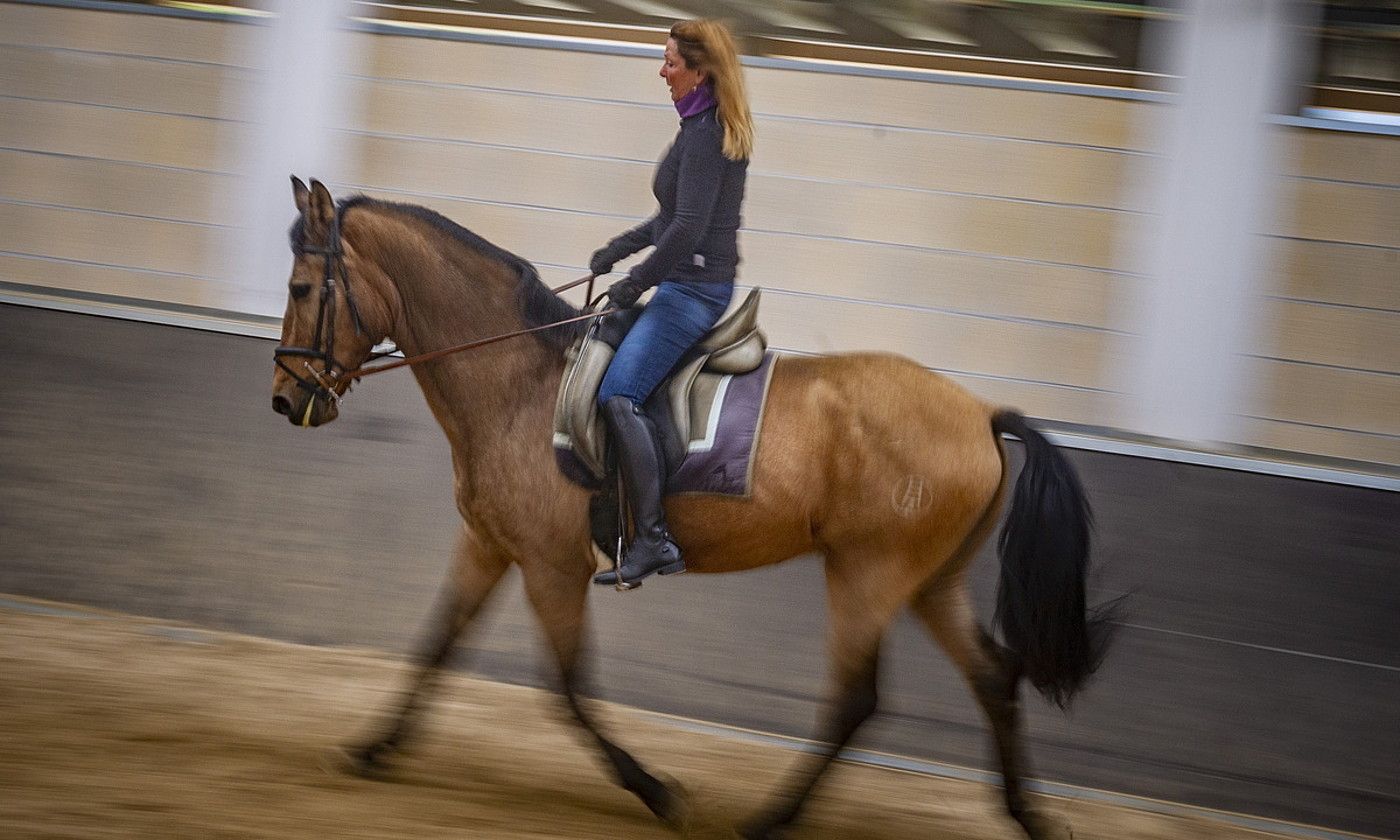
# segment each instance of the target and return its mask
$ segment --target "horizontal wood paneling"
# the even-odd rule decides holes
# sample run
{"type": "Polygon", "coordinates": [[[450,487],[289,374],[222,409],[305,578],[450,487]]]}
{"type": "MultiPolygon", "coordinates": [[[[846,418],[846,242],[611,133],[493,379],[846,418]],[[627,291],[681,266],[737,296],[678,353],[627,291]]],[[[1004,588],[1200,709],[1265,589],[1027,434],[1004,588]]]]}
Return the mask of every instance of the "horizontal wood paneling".
{"type": "Polygon", "coordinates": [[[745,207],[745,225],[752,228],[944,249],[1092,267],[1114,268],[1116,260],[1114,245],[1121,214],[1113,211],[1064,207],[981,197],[905,191],[879,187],[799,181],[759,177],[751,179],[745,207]]]}
{"type": "Polygon", "coordinates": [[[236,97],[246,85],[246,72],[232,65],[241,39],[255,29],[215,22],[0,3],[0,147],[0,242],[0,250],[15,252],[0,257],[0,280],[37,286],[201,306],[225,306],[240,290],[208,275],[226,235],[231,178],[201,171],[223,169],[219,156],[230,148],[236,124],[219,118],[221,109],[238,106],[236,97]]]}
{"type": "Polygon", "coordinates": [[[58,291],[75,291],[130,298],[136,301],[156,300],[183,305],[224,308],[228,300],[236,298],[238,289],[215,278],[193,278],[182,276],[163,275],[140,269],[122,269],[0,254],[0,280],[48,288],[58,291]]]}
{"type": "Polygon", "coordinates": [[[1255,360],[1261,373],[1246,423],[1244,444],[1375,463],[1400,464],[1400,367],[1400,188],[1400,138],[1306,129],[1285,129],[1285,143],[1291,153],[1279,190],[1278,238],[1268,239],[1269,264],[1279,269],[1265,290],[1277,298],[1261,301],[1263,330],[1256,347],[1259,355],[1314,364],[1255,360]]]}
{"type": "MultiPolygon", "coordinates": [[[[745,70],[754,113],[816,118],[825,121],[863,122],[1116,148],[1132,148],[1130,119],[1143,103],[1046,93],[755,68],[745,70]]],[[[655,59],[450,42],[416,41],[412,50],[400,49],[401,40],[391,36],[363,34],[361,48],[370,58],[368,75],[387,78],[476,85],[594,99],[665,104],[665,85],[657,76],[661,45],[655,59]]]]}
{"type": "MultiPolygon", "coordinates": [[[[1387,247],[1400,249],[1400,187],[1383,187],[1286,178],[1281,200],[1291,209],[1279,233],[1298,238],[1387,247]]],[[[1400,155],[1400,143],[1395,150],[1400,155]]]]}
{"type": "Polygon", "coordinates": [[[235,210],[225,200],[234,180],[231,176],[192,171],[153,167],[102,160],[0,150],[0,170],[6,174],[0,185],[0,198],[80,208],[160,217],[215,224],[236,224],[235,210]]]}
{"type": "Polygon", "coordinates": [[[811,117],[822,120],[866,122],[1112,148],[1139,148],[1133,127],[1133,114],[1152,105],[1146,103],[1031,91],[928,83],[919,81],[805,73],[788,70],[750,69],[747,74],[755,112],[811,117]]]}
{"type": "Polygon", "coordinates": [[[1265,418],[1400,437],[1400,376],[1257,359],[1256,367],[1260,375],[1260,410],[1252,413],[1265,418]]]}
{"type": "MultiPolygon", "coordinates": [[[[1100,387],[1103,348],[1122,339],[1099,331],[1004,320],[1017,318],[1106,326],[1124,276],[1093,269],[1047,265],[1029,260],[1110,267],[1118,213],[1060,205],[1121,206],[1125,173],[1144,159],[1115,151],[1066,145],[1126,145],[1129,105],[1092,103],[1065,118],[1061,97],[975,89],[975,98],[948,86],[750,70],[759,137],[746,201],[741,282],[766,286],[764,322],[775,344],[797,350],[880,349],[910,355],[926,365],[970,372],[963,378],[977,391],[1040,415],[1100,424],[1116,409],[1116,395],[1028,380],[1100,387]],[[843,121],[915,127],[919,131],[892,131],[843,121]],[[797,91],[816,79],[821,101],[797,91]],[[1053,143],[1005,140],[997,136],[1049,138],[1053,143]],[[771,85],[781,92],[765,100],[758,91],[771,85]]],[[[388,51],[380,41],[370,71],[388,78],[364,81],[365,130],[561,152],[578,158],[452,143],[361,137],[364,183],[379,192],[403,190],[442,198],[416,198],[529,259],[583,268],[588,252],[654,209],[649,189],[653,163],[676,131],[649,59],[601,61],[596,55],[433,43],[411,53],[388,51]]],[[[545,269],[548,283],[573,279],[573,268],[545,269]]]]}
{"type": "MultiPolygon", "coordinates": [[[[858,185],[800,180],[758,174],[749,178],[744,217],[746,228],[953,250],[1096,267],[1112,267],[1117,213],[1108,211],[858,185]]],[[[367,186],[381,190],[401,185],[410,190],[600,213],[624,209],[641,216],[655,209],[649,193],[652,164],[599,160],[584,161],[554,154],[465,145],[366,137],[361,144],[367,186]]]]}
{"type": "MultiPolygon", "coordinates": [[[[1032,416],[1077,424],[1111,427],[1121,422],[1121,395],[1112,392],[996,378],[992,376],[958,373],[945,373],[952,379],[982,399],[996,405],[1014,407],[1032,416]]],[[[788,308],[780,294],[771,289],[764,289],[764,298],[760,310],[760,324],[767,332],[774,347],[791,352],[794,348],[781,346],[770,327],[770,320],[786,321],[802,315],[783,314],[788,308]],[[771,318],[769,312],[774,309],[778,310],[771,318]]],[[[578,278],[581,272],[573,269],[542,267],[540,273],[547,286],[558,286],[578,278]]],[[[584,290],[580,287],[565,293],[565,297],[577,306],[583,302],[584,290]]],[[[933,352],[934,342],[923,342],[921,348],[913,348],[905,355],[933,352]]],[[[607,278],[595,287],[595,294],[606,288],[607,278]]],[[[826,306],[818,301],[813,307],[825,314],[826,306]]],[[[745,288],[736,289],[736,300],[746,294],[745,288]]],[[[860,349],[861,341],[853,341],[851,349],[860,349]]],[[[827,315],[821,314],[818,320],[826,320],[827,315]]],[[[869,318],[878,318],[879,314],[871,314],[869,318]]]]}
{"type": "Polygon", "coordinates": [[[1377,308],[1400,312],[1400,250],[1375,248],[1325,242],[1279,239],[1271,239],[1272,263],[1282,270],[1274,291],[1281,296],[1346,305],[1377,308]]]}
{"type": "Polygon", "coordinates": [[[232,124],[199,118],[150,114],[84,105],[0,98],[0,146],[90,157],[199,169],[221,170],[221,147],[232,124]]]}
{"type": "Polygon", "coordinates": [[[1121,394],[1055,386],[953,374],[951,378],[985,401],[993,405],[1014,408],[1029,416],[1060,422],[1106,428],[1124,424],[1121,394]]]}
{"type": "Polygon", "coordinates": [[[207,274],[212,257],[222,243],[223,229],[192,224],[51,208],[0,203],[0,250],[159,271],[201,275],[207,274]]]}
{"type": "Polygon", "coordinates": [[[447,197],[429,197],[401,194],[391,190],[375,190],[374,196],[388,200],[401,200],[425,206],[437,211],[497,245],[535,262],[573,267],[585,270],[588,256],[609,238],[633,224],[634,220],[538,208],[485,204],[447,197]]]}
{"type": "MultiPolygon", "coordinates": [[[[958,85],[748,68],[759,137],[745,210],[740,282],[766,287],[763,322],[775,345],[803,352],[884,349],[948,371],[983,398],[1047,418],[1107,427],[1119,422],[1123,399],[1108,388],[1113,358],[1130,348],[1132,325],[1114,321],[1140,279],[1119,270],[1116,244],[1123,226],[1142,219],[1128,182],[1153,161],[1135,132],[1148,103],[958,85]]],[[[114,215],[120,213],[232,225],[218,196],[238,193],[221,160],[237,143],[237,122],[138,112],[163,111],[217,117],[246,91],[246,74],[235,67],[255,26],[0,3],[0,40],[27,48],[0,48],[0,146],[56,153],[0,152],[0,249],[56,258],[0,257],[0,277],[16,282],[217,307],[235,291],[205,280],[226,233],[219,227],[114,215]],[[58,204],[104,214],[12,203],[58,204]],[[128,268],[105,268],[62,260],[114,263],[128,268]],[[34,100],[77,100],[107,107],[34,100]]],[[[577,278],[592,250],[652,210],[651,167],[676,131],[657,60],[357,33],[346,37],[366,58],[367,78],[346,79],[363,108],[349,135],[362,168],[353,180],[376,195],[430,205],[487,238],[542,265],[547,283],[577,278]],[[422,135],[423,142],[378,135],[422,135]]],[[[1257,360],[1263,374],[1247,443],[1395,463],[1390,439],[1400,412],[1397,378],[1369,372],[1400,370],[1400,330],[1392,310],[1400,311],[1400,189],[1396,138],[1287,129],[1297,170],[1284,172],[1285,220],[1267,241],[1281,271],[1261,304],[1267,326],[1256,354],[1318,362],[1319,366],[1257,360]]]]}
{"type": "MultiPolygon", "coordinates": [[[[813,242],[791,241],[764,242],[764,234],[750,234],[745,236],[745,263],[761,261],[775,265],[769,270],[740,269],[738,283],[745,287],[760,286],[766,294],[784,291],[866,301],[886,301],[907,307],[941,309],[951,316],[975,311],[998,318],[1059,322],[1068,325],[1103,326],[1107,321],[1106,308],[1118,286],[1133,280],[1099,272],[1082,272],[1050,266],[1028,266],[895,249],[871,248],[872,255],[848,257],[845,247],[833,253],[833,259],[849,258],[859,268],[844,274],[837,263],[823,262],[822,248],[809,252],[803,247],[813,242]],[[791,268],[809,264],[819,268],[806,274],[791,268]],[[928,258],[928,265],[921,265],[919,258],[928,258]],[[894,269],[911,265],[909,272],[894,269]]],[[[549,286],[560,286],[589,272],[579,259],[572,266],[538,266],[540,274],[549,286]]],[[[599,292],[627,271],[625,261],[613,275],[598,280],[599,292]]],[[[581,290],[567,298],[575,304],[582,301],[581,290]]]]}
{"type": "Polygon", "coordinates": [[[530,205],[598,214],[628,213],[639,217],[654,212],[656,205],[650,187],[654,164],[613,160],[581,159],[559,154],[432,141],[412,141],[379,137],[362,137],[358,145],[364,184],[374,189],[398,189],[472,199],[530,205]]]}
{"type": "Polygon", "coordinates": [[[515,91],[528,91],[595,100],[666,105],[667,99],[665,83],[655,75],[660,65],[661,48],[658,44],[656,59],[427,39],[360,33],[354,36],[356,49],[365,57],[364,74],[370,77],[452,84],[469,84],[515,91]]]}
{"type": "Polygon", "coordinates": [[[740,268],[741,281],[790,291],[873,300],[1014,318],[1034,319],[1104,328],[1115,327],[1113,302],[1136,282],[1132,277],[1079,268],[1036,264],[898,247],[746,232],[742,241],[744,262],[740,268]]]}
{"type": "Polygon", "coordinates": [[[43,47],[54,47],[225,64],[233,64],[240,60],[237,39],[247,35],[251,28],[240,24],[209,21],[8,3],[0,3],[0,42],[43,47]]]}
{"type": "MultiPolygon", "coordinates": [[[[1263,302],[1264,311],[1263,322],[1270,327],[1270,338],[1260,351],[1265,355],[1287,359],[1351,368],[1400,374],[1400,313],[1273,300],[1263,302]]],[[[1400,403],[1395,408],[1400,413],[1400,403]]]]}
{"type": "Polygon", "coordinates": [[[353,79],[354,95],[361,103],[360,123],[352,128],[375,132],[439,139],[456,139],[561,152],[648,161],[657,160],[678,129],[674,108],[663,102],[645,103],[587,100],[454,86],[436,86],[379,79],[353,79]]]}
{"type": "MultiPolygon", "coordinates": [[[[754,174],[781,175],[1106,207],[1128,206],[1121,189],[1126,170],[1142,160],[1140,156],[1104,150],[981,137],[760,117],[756,119],[757,144],[751,170],[754,174]]],[[[675,116],[668,106],[583,101],[459,87],[429,86],[373,80],[357,80],[359,98],[365,103],[364,130],[495,144],[650,161],[656,159],[675,134],[675,116]],[[559,125],[570,125],[569,132],[559,132],[559,125]]]]}
{"type": "MultiPolygon", "coordinates": [[[[761,320],[775,346],[805,352],[881,350],[910,356],[926,366],[1005,377],[1099,387],[1105,359],[1117,350],[1122,337],[1100,331],[1002,320],[781,293],[771,288],[766,295],[761,320]]],[[[538,261],[560,264],[580,260],[601,237],[589,237],[587,227],[597,219],[523,208],[477,205],[450,199],[428,199],[425,203],[501,246],[538,261]],[[538,242],[540,253],[521,245],[538,242]]],[[[552,269],[545,272],[547,283],[563,282],[577,277],[581,270],[552,269]]]]}
{"type": "Polygon", "coordinates": [[[1106,150],[976,136],[895,130],[779,119],[759,120],[756,128],[757,144],[753,164],[761,172],[863,183],[1092,206],[1137,209],[1122,189],[1127,172],[1143,160],[1141,156],[1106,150]]]}
{"type": "Polygon", "coordinates": [[[118,55],[19,48],[0,46],[0,78],[4,79],[3,93],[7,95],[105,105],[114,107],[211,117],[223,116],[229,92],[246,83],[246,72],[235,68],[151,60],[118,55]]]}
{"type": "Polygon", "coordinates": [[[1306,426],[1292,423],[1246,418],[1244,438],[1250,445],[1289,452],[1307,453],[1318,456],[1363,462],[1400,466],[1400,439],[1306,426]]]}
{"type": "Polygon", "coordinates": [[[1289,139],[1297,148],[1296,169],[1288,173],[1306,177],[1331,179],[1383,185],[1400,185],[1400,137],[1393,136],[1304,129],[1289,129],[1289,139]]]}
{"type": "MultiPolygon", "coordinates": [[[[911,306],[1111,328],[1115,300],[1135,278],[1106,272],[884,246],[744,231],[741,240],[740,283],[815,295],[885,301],[911,306]]],[[[607,240],[634,224],[636,220],[524,207],[493,206],[460,200],[428,198],[385,191],[375,193],[391,200],[405,200],[430,206],[487,238],[533,261],[567,266],[578,275],[585,272],[588,255],[607,240]]],[[[619,263],[616,271],[623,272],[641,256],[619,263]]]]}
{"type": "Polygon", "coordinates": [[[1122,337],[1088,330],[998,320],[843,301],[824,300],[775,292],[765,295],[762,322],[771,342],[779,347],[804,352],[825,353],[863,350],[886,351],[908,356],[927,367],[1032,381],[1094,387],[1100,384],[1104,362],[1121,347],[1122,337]]]}

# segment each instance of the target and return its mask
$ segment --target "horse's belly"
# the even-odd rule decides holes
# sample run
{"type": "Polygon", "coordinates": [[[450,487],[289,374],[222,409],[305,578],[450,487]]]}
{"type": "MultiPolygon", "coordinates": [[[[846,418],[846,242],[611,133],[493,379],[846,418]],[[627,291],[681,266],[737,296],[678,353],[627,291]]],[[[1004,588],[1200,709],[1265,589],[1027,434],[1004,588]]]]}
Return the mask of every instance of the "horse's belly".
{"type": "Polygon", "coordinates": [[[673,497],[667,501],[668,523],[683,552],[689,572],[728,572],[755,568],[779,562],[814,550],[810,523],[791,512],[778,512],[752,499],[704,495],[673,497]]]}

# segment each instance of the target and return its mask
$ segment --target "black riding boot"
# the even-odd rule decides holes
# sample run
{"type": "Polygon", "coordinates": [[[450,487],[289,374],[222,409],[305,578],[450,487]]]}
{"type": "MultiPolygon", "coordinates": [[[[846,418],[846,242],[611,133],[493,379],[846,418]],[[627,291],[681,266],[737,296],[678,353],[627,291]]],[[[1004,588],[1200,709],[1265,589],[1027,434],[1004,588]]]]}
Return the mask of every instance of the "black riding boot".
{"type": "Polygon", "coordinates": [[[624,584],[634,584],[654,573],[668,575],[686,571],[679,549],[668,534],[662,503],[662,469],[656,440],[649,422],[626,396],[614,396],[602,406],[602,413],[616,450],[634,526],[634,537],[624,552],[619,569],[598,574],[592,579],[596,585],[617,584],[619,571],[624,584]]]}

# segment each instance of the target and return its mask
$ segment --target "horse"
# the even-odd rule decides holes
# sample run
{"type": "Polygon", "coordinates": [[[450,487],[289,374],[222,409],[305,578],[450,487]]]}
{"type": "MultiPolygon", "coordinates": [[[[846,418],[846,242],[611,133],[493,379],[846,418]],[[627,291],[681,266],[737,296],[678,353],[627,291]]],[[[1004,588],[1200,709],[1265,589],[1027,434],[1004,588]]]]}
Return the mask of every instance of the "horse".
{"type": "MultiPolygon", "coordinates": [[[[1106,615],[1085,605],[1091,515],[1082,485],[1066,458],[1017,411],[990,406],[940,374],[891,353],[779,357],[775,359],[749,497],[690,495],[667,498],[666,515],[693,574],[748,570],[809,554],[822,557],[827,588],[832,689],[820,728],[821,749],[800,761],[782,791],[738,832],[748,840],[776,837],[795,821],[820,777],[877,705],[877,668],[882,639],[897,613],[908,606],[960,670],[990,724],[1002,773],[1003,805],[1031,840],[1069,836],[1064,820],[1033,805],[1024,792],[1019,686],[1023,678],[1053,703],[1066,705],[1100,664],[1107,643],[1106,615]],[[1001,569],[994,620],[1000,641],[974,617],[966,577],[969,561],[992,532],[1008,495],[1011,506],[998,541],[1001,569]],[[1013,490],[1002,435],[1014,435],[1026,445],[1026,461],[1013,490]]],[[[557,662],[562,698],[619,783],[666,823],[680,823],[685,797],[655,776],[603,731],[579,692],[586,673],[586,596],[598,562],[591,538],[588,491],[564,478],[554,459],[550,423],[567,347],[582,327],[577,309],[544,286],[533,265],[425,207],[355,196],[336,204],[322,182],[291,178],[298,216],[289,234],[294,261],[274,374],[272,408],[298,426],[315,427],[336,419],[342,397],[375,347],[387,339],[411,356],[468,339],[533,331],[533,336],[491,343],[410,366],[450,445],[461,531],[443,598],[404,692],[379,731],[344,752],[355,773],[381,775],[408,741],[444,660],[510,565],[520,567],[526,596],[557,662]]]]}

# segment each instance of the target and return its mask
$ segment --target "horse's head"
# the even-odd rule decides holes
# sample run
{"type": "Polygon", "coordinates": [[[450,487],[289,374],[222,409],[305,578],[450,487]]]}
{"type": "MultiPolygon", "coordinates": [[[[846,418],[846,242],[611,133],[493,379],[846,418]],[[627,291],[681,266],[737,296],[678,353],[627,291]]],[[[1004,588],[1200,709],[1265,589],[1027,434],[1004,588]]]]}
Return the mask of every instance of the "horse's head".
{"type": "Polygon", "coordinates": [[[357,269],[355,253],[341,236],[342,213],[338,213],[328,189],[314,178],[309,189],[300,179],[292,177],[295,202],[301,215],[291,231],[291,246],[294,256],[280,345],[276,350],[272,408],[298,426],[317,426],[337,418],[339,401],[351,384],[344,374],[361,366],[383,335],[372,335],[362,319],[355,290],[363,298],[365,291],[364,274],[357,269]]]}

